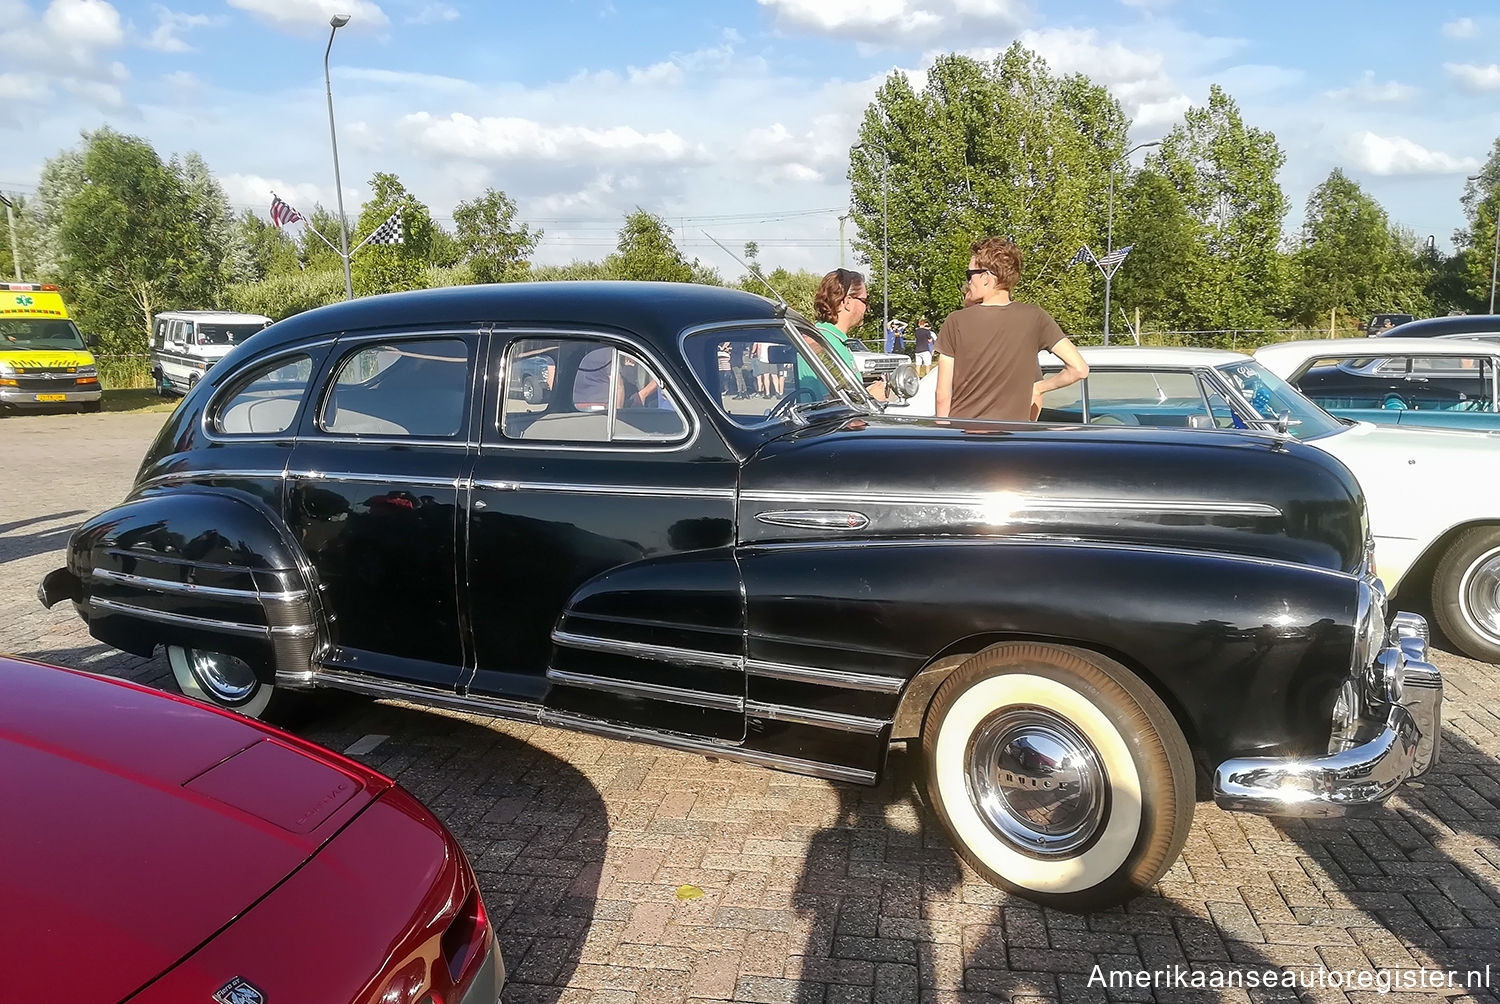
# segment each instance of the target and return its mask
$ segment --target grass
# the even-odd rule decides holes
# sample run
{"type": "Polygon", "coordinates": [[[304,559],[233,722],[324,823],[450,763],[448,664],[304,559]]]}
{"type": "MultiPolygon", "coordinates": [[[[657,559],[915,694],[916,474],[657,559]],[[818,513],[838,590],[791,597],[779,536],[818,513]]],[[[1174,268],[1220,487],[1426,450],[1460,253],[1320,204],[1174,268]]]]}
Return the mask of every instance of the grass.
{"type": "Polygon", "coordinates": [[[125,388],[123,389],[106,389],[103,396],[103,411],[107,413],[164,413],[173,411],[181,398],[176,397],[162,398],[152,388],[125,388]]]}

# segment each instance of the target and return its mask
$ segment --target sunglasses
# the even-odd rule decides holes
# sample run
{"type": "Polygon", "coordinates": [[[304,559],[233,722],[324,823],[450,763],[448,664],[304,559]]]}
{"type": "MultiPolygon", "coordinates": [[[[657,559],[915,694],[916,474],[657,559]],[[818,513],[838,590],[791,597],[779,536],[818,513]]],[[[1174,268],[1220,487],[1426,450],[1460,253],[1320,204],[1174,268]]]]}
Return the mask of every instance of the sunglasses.
{"type": "Polygon", "coordinates": [[[979,275],[988,273],[989,269],[967,269],[966,271],[967,279],[971,281],[974,278],[979,275]]]}
{"type": "Polygon", "coordinates": [[[868,306],[868,296],[859,296],[849,292],[846,297],[858,300],[868,306]]]}

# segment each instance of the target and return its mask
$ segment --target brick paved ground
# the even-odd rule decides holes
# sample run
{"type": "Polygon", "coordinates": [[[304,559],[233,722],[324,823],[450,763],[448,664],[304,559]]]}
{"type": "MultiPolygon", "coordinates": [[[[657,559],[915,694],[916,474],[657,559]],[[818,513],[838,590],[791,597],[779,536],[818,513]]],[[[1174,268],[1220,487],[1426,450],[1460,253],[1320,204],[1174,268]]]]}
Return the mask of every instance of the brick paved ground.
{"type": "MultiPolygon", "coordinates": [[[[396,778],[434,808],[462,840],[478,870],[512,978],[507,1001],[611,1004],[690,1001],[781,1002],[1135,1000],[1377,1000],[1376,990],[1105,990],[1089,984],[1092,970],[1182,967],[1221,974],[1241,968],[1308,967],[1402,974],[1490,968],[1500,986],[1500,677],[1495,668],[1440,653],[1447,689],[1444,764],[1372,819],[1282,824],[1200,805],[1186,852],[1156,892],[1114,912],[1079,917],[1041,910],[1000,893],[960,866],[937,826],[912,793],[913,759],[898,750],[887,782],[868,790],[530,726],[380,702],[348,705],[302,725],[299,732],[341,751],[367,736],[389,736],[361,759],[396,778]]],[[[118,501],[161,415],[5,418],[0,498],[0,650],[166,686],[164,661],[121,655],[93,643],[70,610],[43,611],[33,596],[40,576],[57,565],[66,535],[83,517],[118,501]]],[[[1385,999],[1430,999],[1431,994],[1397,993],[1385,999]]]]}

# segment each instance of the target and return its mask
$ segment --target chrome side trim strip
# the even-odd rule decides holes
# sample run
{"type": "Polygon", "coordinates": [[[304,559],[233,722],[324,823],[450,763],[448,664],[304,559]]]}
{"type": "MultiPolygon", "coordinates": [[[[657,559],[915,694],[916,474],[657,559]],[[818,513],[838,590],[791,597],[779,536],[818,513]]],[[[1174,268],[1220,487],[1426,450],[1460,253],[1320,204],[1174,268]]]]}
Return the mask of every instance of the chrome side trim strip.
{"type": "Polygon", "coordinates": [[[1157,512],[1213,515],[1282,516],[1282,509],[1266,503],[1204,501],[1181,499],[1124,499],[1028,496],[1002,492],[990,494],[931,494],[823,492],[805,492],[753,490],[742,493],[744,501],[838,505],[963,506],[989,510],[1002,508],[1009,514],[1032,511],[1051,512],[1157,512]]]}
{"type": "Polygon", "coordinates": [[[746,704],[743,697],[627,680],[577,673],[549,668],[546,675],[548,679],[560,684],[622,695],[700,707],[737,712],[743,712],[746,704]]]}
{"type": "Polygon", "coordinates": [[[88,574],[93,578],[113,581],[153,591],[216,597],[242,602],[279,601],[293,601],[305,599],[308,594],[303,590],[280,592],[262,592],[171,581],[96,568],[88,574]]]}
{"type": "Polygon", "coordinates": [[[461,487],[463,479],[457,478],[438,479],[434,478],[415,478],[406,476],[361,474],[348,472],[329,472],[308,470],[300,471],[287,470],[286,476],[293,479],[350,483],[371,483],[385,485],[397,484],[402,486],[457,489],[461,487]]]}
{"type": "Polygon", "coordinates": [[[814,776],[829,780],[873,785],[876,779],[875,772],[841,765],[818,762],[720,744],[694,737],[658,732],[614,724],[584,716],[542,709],[541,724],[553,727],[581,731],[613,738],[650,744],[702,755],[746,762],[765,767],[814,776]]]}
{"type": "Polygon", "coordinates": [[[760,660],[750,659],[745,664],[747,672],[754,676],[844,688],[894,694],[901,691],[906,681],[900,678],[878,675],[791,665],[760,660]]]}
{"type": "Polygon", "coordinates": [[[635,497],[679,497],[733,499],[736,493],[733,489],[703,488],[668,486],[645,486],[562,483],[475,479],[472,487],[506,491],[521,490],[570,494],[596,494],[635,497]]]}
{"type": "Polygon", "coordinates": [[[557,646],[660,661],[682,666],[703,667],[739,672],[743,669],[743,660],[738,656],[719,654],[674,647],[584,636],[554,629],[550,638],[557,646]]]}
{"type": "Polygon", "coordinates": [[[874,718],[796,707],[751,701],[746,701],[744,710],[747,716],[868,734],[875,734],[891,724],[891,720],[874,718]]]}
{"type": "Polygon", "coordinates": [[[776,510],[756,514],[754,518],[760,522],[777,526],[819,529],[855,531],[865,529],[871,521],[865,514],[849,510],[776,510]]]}
{"type": "Polygon", "coordinates": [[[138,487],[144,488],[159,484],[167,484],[205,480],[218,480],[242,478],[260,478],[280,480],[285,476],[285,470],[253,470],[215,469],[174,472],[158,475],[148,479],[138,487]]]}
{"type": "Polygon", "coordinates": [[[293,637],[304,637],[316,634],[316,626],[309,624],[274,626],[250,625],[241,623],[161,611],[91,596],[89,602],[91,607],[123,615],[216,631],[266,638],[278,636],[293,637]]]}
{"type": "Polygon", "coordinates": [[[482,697],[461,695],[452,691],[378,678],[320,666],[313,680],[319,686],[329,686],[377,697],[391,698],[431,704],[466,712],[533,722],[539,721],[541,706],[499,697],[482,697]]]}

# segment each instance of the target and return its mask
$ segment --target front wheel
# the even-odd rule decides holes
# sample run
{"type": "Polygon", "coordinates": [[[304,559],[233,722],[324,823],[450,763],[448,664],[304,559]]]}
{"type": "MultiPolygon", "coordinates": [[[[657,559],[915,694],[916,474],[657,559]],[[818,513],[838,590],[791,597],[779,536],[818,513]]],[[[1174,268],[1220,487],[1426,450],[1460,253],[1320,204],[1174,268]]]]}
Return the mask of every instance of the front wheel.
{"type": "Polygon", "coordinates": [[[1084,650],[1029,643],[1006,643],[986,649],[955,670],[935,694],[924,721],[922,739],[929,798],[956,843],[959,853],[992,883],[1036,902],[1070,911],[1098,910],[1127,901],[1156,883],[1176,859],[1188,836],[1194,808],[1195,780],[1190,749],[1177,722],[1157,695],[1120,664],[1084,650]]]}
{"type": "Polygon", "coordinates": [[[1433,576],[1431,602],[1436,619],[1446,637],[1467,656],[1486,662],[1500,662],[1500,527],[1474,527],[1460,534],[1440,559],[1433,576]]]}
{"type": "Polygon", "coordinates": [[[234,656],[202,649],[171,645],[166,650],[175,681],[182,693],[197,700],[253,718],[263,718],[277,692],[274,684],[261,680],[249,664],[234,656]]]}

